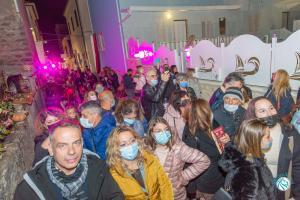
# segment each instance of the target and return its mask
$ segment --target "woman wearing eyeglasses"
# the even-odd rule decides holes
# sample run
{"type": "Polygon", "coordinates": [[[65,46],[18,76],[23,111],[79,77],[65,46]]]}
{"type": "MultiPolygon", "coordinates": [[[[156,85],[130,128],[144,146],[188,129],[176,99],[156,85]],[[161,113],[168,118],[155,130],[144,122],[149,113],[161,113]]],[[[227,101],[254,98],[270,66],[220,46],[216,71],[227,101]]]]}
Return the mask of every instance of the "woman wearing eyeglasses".
{"type": "Polygon", "coordinates": [[[131,200],[143,199],[158,200],[169,200],[173,199],[173,192],[171,183],[159,161],[147,148],[138,134],[131,128],[127,126],[118,126],[111,134],[107,142],[107,162],[110,167],[110,172],[122,191],[126,199],[131,200]]]}
{"type": "Polygon", "coordinates": [[[151,120],[149,124],[149,142],[154,150],[154,154],[158,157],[173,186],[174,198],[176,200],[186,200],[187,196],[185,187],[189,182],[191,180],[197,177],[207,169],[210,165],[210,161],[208,157],[203,153],[195,149],[188,147],[187,145],[177,138],[176,132],[172,131],[171,128],[165,119],[159,117],[151,120]],[[184,169],[185,163],[189,163],[191,165],[184,169]]]}

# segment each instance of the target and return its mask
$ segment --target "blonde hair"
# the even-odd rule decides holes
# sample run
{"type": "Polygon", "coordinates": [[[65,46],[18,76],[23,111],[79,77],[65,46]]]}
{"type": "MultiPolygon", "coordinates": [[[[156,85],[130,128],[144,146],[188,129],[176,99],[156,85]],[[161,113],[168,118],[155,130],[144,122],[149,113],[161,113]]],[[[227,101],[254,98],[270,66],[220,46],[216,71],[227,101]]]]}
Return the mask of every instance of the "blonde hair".
{"type": "Polygon", "coordinates": [[[193,77],[193,73],[195,73],[195,69],[193,68],[188,68],[186,74],[187,77],[189,78],[193,77]]]}
{"type": "Polygon", "coordinates": [[[112,132],[109,137],[107,141],[107,147],[106,151],[107,159],[106,161],[109,166],[109,167],[114,168],[120,167],[125,171],[131,172],[129,171],[131,171],[124,163],[119,150],[120,148],[119,135],[123,132],[130,132],[132,135],[136,140],[139,147],[139,153],[137,159],[139,163],[142,163],[144,159],[141,153],[142,152],[146,151],[151,152],[150,148],[145,145],[142,139],[131,127],[123,125],[119,126],[117,126],[112,132]]]}
{"type": "Polygon", "coordinates": [[[282,69],[278,69],[276,73],[275,79],[272,85],[272,90],[274,94],[276,101],[279,102],[281,97],[286,96],[287,89],[288,90],[290,90],[289,78],[289,74],[284,70],[282,69]]]}

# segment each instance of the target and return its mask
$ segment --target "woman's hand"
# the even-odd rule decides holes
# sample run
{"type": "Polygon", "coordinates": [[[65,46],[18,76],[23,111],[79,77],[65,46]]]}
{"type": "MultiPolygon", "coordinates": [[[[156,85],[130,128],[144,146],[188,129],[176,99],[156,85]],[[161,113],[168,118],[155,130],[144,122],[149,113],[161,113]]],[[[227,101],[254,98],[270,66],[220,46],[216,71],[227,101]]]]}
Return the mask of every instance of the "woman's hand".
{"type": "Polygon", "coordinates": [[[230,139],[229,135],[225,133],[224,136],[223,136],[220,138],[218,139],[224,144],[225,144],[229,142],[230,140],[230,139]]]}

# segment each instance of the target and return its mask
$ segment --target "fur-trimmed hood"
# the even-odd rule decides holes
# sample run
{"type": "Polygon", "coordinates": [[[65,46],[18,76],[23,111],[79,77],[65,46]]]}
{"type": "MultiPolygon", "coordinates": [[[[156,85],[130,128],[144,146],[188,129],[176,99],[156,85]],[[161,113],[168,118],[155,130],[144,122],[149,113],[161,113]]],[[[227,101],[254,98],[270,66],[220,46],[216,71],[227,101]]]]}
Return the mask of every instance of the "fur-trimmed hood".
{"type": "Polygon", "coordinates": [[[224,153],[219,161],[219,165],[223,170],[227,172],[225,184],[225,188],[229,189],[233,199],[246,199],[267,200],[271,200],[275,199],[274,186],[272,182],[273,180],[272,174],[262,158],[253,158],[249,159],[238,150],[234,144],[230,143],[226,145],[224,153]]]}
{"type": "Polygon", "coordinates": [[[245,155],[242,154],[233,143],[228,143],[225,148],[225,150],[223,154],[222,153],[222,157],[219,161],[219,166],[226,172],[228,172],[237,168],[242,167],[258,167],[262,166],[264,162],[263,159],[256,158],[250,159],[252,160],[247,160],[245,155]]]}

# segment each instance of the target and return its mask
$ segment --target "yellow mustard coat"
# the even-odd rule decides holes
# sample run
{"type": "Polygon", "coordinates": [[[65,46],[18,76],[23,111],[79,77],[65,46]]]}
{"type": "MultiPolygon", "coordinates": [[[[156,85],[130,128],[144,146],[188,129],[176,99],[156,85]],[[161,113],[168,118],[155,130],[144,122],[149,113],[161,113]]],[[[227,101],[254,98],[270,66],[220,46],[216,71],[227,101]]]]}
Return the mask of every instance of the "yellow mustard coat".
{"type": "Polygon", "coordinates": [[[122,167],[111,167],[110,171],[113,177],[119,186],[122,191],[124,195],[126,200],[142,200],[146,199],[153,200],[173,200],[173,191],[171,183],[169,179],[159,161],[155,156],[147,152],[142,152],[145,161],[144,166],[145,182],[146,192],[144,192],[140,185],[134,178],[124,171],[122,167]]]}

